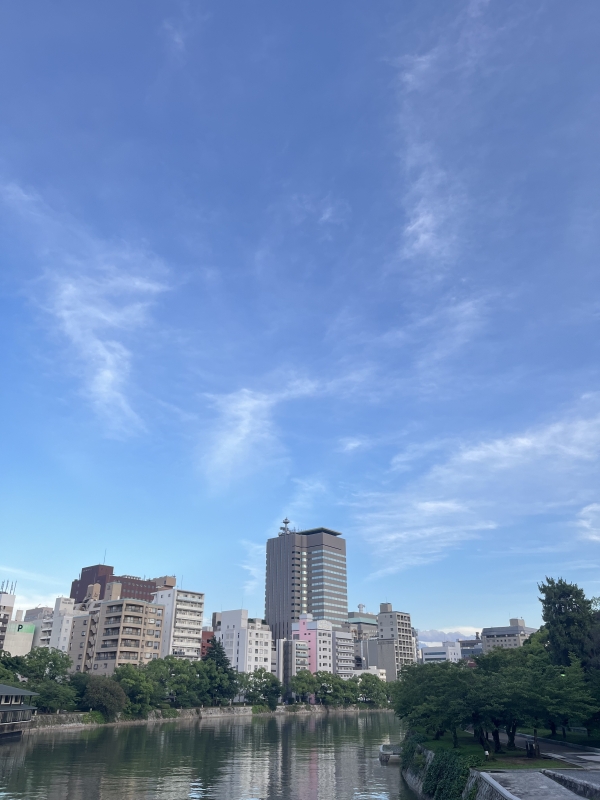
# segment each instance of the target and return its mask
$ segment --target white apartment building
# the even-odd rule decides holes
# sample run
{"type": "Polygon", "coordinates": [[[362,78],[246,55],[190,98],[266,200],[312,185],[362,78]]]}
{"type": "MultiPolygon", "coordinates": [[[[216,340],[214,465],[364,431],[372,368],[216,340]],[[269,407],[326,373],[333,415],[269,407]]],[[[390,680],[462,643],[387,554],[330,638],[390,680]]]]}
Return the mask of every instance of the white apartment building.
{"type": "Polygon", "coordinates": [[[393,681],[397,679],[403,666],[417,662],[417,633],[412,627],[410,613],[393,611],[391,603],[381,603],[380,612],[377,616],[378,630],[378,640],[368,640],[369,666],[375,666],[386,671],[388,681],[393,681]]]}
{"type": "Polygon", "coordinates": [[[458,663],[462,657],[461,647],[459,641],[453,642],[445,642],[440,646],[426,646],[421,648],[421,661],[424,663],[436,663],[448,661],[454,663],[458,663]]]}
{"type": "Polygon", "coordinates": [[[248,611],[243,609],[220,612],[220,626],[214,633],[215,639],[221,642],[233,669],[239,672],[251,672],[261,668],[271,673],[272,669],[271,657],[273,645],[271,630],[260,618],[248,618],[248,611]]]}
{"type": "Polygon", "coordinates": [[[158,589],[154,594],[154,603],[165,607],[165,616],[160,658],[170,655],[191,660],[200,660],[202,652],[202,636],[204,605],[204,594],[167,586],[158,589]]]}
{"type": "MultiPolygon", "coordinates": [[[[34,619],[35,630],[33,643],[33,647],[46,647],[64,652],[68,652],[72,624],[75,613],[75,602],[72,598],[58,597],[55,603],[54,610],[40,618],[34,619]]],[[[32,616],[37,610],[33,609],[26,612],[25,619],[32,616]]]]}
{"type": "Polygon", "coordinates": [[[333,671],[341,677],[346,678],[351,677],[354,670],[354,638],[352,633],[345,631],[339,631],[334,629],[332,632],[333,652],[333,671]]]}
{"type": "Polygon", "coordinates": [[[539,629],[526,627],[523,619],[519,618],[510,618],[508,627],[501,627],[483,628],[481,635],[482,646],[484,654],[489,652],[494,648],[498,647],[503,648],[510,648],[521,647],[528,638],[539,629]]]}

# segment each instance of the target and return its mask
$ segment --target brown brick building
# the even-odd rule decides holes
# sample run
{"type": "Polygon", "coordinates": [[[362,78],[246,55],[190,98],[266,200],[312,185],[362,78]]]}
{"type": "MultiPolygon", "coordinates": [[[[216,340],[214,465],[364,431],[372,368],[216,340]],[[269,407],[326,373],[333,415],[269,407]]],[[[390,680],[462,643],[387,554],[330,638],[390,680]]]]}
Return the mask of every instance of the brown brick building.
{"type": "Polygon", "coordinates": [[[82,568],[79,578],[72,582],[70,597],[74,599],[76,603],[81,603],[85,598],[88,586],[98,583],[100,587],[100,600],[105,599],[106,583],[121,583],[121,597],[141,600],[152,603],[154,593],[159,586],[175,586],[175,577],[169,576],[145,580],[135,576],[125,575],[118,576],[114,574],[114,567],[102,564],[82,568]]]}

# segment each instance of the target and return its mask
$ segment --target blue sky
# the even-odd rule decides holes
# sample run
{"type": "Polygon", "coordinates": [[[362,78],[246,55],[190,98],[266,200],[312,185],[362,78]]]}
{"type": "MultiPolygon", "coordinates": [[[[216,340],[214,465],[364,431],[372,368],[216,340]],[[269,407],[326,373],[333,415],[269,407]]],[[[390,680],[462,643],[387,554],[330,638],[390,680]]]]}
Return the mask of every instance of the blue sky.
{"type": "Polygon", "coordinates": [[[600,204],[598,147],[600,6],[594,2],[338,2],[322,3],[108,2],[97,4],[32,2],[0,8],[0,361],[2,365],[0,474],[0,578],[17,579],[23,607],[67,593],[81,566],[107,560],[119,572],[149,576],[175,572],[186,587],[207,592],[207,611],[243,605],[261,615],[264,595],[264,545],[286,514],[298,528],[322,525],[345,532],[348,548],[350,605],[391,601],[422,629],[473,630],[519,615],[539,624],[536,582],[549,575],[579,582],[590,595],[600,595],[600,377],[598,368],[600,204]]]}

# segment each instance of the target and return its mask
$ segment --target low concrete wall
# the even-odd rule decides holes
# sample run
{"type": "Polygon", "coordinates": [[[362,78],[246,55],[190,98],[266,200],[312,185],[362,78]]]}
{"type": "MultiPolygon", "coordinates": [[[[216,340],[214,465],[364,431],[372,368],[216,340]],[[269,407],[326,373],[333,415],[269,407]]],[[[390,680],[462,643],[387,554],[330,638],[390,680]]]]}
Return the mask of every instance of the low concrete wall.
{"type": "Polygon", "coordinates": [[[471,799],[476,800],[520,800],[516,796],[503,787],[488,773],[475,770],[471,770],[470,775],[462,795],[463,800],[471,799]],[[474,796],[472,794],[474,789],[476,789],[474,796]]]}
{"type": "Polygon", "coordinates": [[[571,791],[580,796],[594,800],[600,800],[600,787],[585,780],[580,778],[575,774],[566,775],[553,770],[543,769],[541,772],[571,791]]]}

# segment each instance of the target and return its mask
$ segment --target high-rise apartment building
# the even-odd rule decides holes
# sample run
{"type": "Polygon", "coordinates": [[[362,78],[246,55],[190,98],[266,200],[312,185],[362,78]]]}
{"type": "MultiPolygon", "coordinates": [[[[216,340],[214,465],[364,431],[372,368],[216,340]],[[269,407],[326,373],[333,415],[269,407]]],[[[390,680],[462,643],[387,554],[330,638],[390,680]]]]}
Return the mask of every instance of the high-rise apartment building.
{"type": "Polygon", "coordinates": [[[240,609],[220,612],[220,624],[214,632],[214,636],[223,646],[232,668],[239,672],[252,672],[260,668],[271,671],[272,634],[268,625],[262,620],[258,618],[249,618],[247,609],[240,609]]]}
{"type": "Polygon", "coordinates": [[[176,582],[174,576],[166,576],[146,580],[135,576],[128,575],[114,576],[114,567],[103,564],[99,564],[82,568],[79,578],[72,582],[70,597],[74,599],[75,603],[82,603],[86,597],[89,585],[100,584],[100,600],[104,599],[107,583],[120,583],[122,588],[120,596],[152,602],[154,591],[163,586],[175,586],[176,582]]]}
{"type": "Polygon", "coordinates": [[[164,586],[154,592],[154,602],[165,608],[161,654],[163,658],[170,655],[180,658],[196,661],[201,659],[203,654],[203,632],[204,594],[168,586],[164,586]]]}
{"type": "Polygon", "coordinates": [[[380,612],[377,616],[378,628],[378,640],[368,639],[369,655],[369,666],[376,663],[378,667],[386,670],[388,681],[393,681],[397,679],[403,666],[417,662],[417,644],[416,631],[412,628],[410,613],[393,611],[391,603],[381,603],[380,612]],[[376,656],[371,657],[371,651],[373,650],[376,642],[376,656]]]}
{"type": "Polygon", "coordinates": [[[164,610],[164,606],[133,599],[117,599],[114,595],[119,593],[114,592],[112,599],[94,601],[87,612],[76,613],[73,619],[68,652],[71,659],[73,672],[91,672],[102,675],[111,675],[117,667],[127,664],[142,665],[160,656],[164,610]]]}
{"type": "Polygon", "coordinates": [[[288,528],[289,520],[285,520],[278,536],[267,540],[266,587],[266,620],[272,631],[274,639],[292,639],[292,624],[298,622],[301,614],[311,614],[314,620],[327,620],[336,628],[341,628],[348,618],[346,558],[346,542],[338,532],[323,527],[296,532],[288,528]]]}

